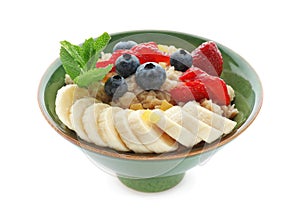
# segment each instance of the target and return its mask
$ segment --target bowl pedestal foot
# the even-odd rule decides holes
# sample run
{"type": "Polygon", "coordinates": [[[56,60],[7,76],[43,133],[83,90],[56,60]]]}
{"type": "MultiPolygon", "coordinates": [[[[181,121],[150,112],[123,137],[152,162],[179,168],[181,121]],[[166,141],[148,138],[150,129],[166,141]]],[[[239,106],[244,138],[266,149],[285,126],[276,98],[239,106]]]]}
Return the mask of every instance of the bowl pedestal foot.
{"type": "Polygon", "coordinates": [[[159,192],[167,190],[175,186],[179,183],[180,183],[183,178],[185,174],[185,173],[175,175],[149,178],[136,178],[138,179],[124,177],[122,176],[118,176],[118,178],[123,184],[132,189],[142,192],[159,192]]]}

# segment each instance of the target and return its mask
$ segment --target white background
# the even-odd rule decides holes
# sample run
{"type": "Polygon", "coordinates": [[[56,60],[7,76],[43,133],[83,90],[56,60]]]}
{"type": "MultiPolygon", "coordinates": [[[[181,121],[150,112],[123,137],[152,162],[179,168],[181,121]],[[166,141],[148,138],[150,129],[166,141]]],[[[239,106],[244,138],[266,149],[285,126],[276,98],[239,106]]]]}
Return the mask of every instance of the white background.
{"type": "Polygon", "coordinates": [[[0,59],[1,112],[0,179],[0,211],[74,211],[102,211],[110,209],[117,211],[155,211],[169,210],[184,211],[190,209],[197,211],[299,211],[300,181],[299,167],[300,158],[299,121],[299,50],[300,46],[299,19],[299,7],[296,0],[274,1],[236,1],[232,0],[222,1],[213,0],[201,1],[164,1],[160,0],[144,1],[90,1],[63,1],[11,0],[0,2],[0,59]],[[82,151],[58,135],[43,118],[37,103],[37,90],[39,81],[49,64],[59,56],[59,41],[68,40],[74,43],[81,43],[84,39],[97,36],[106,31],[110,33],[138,29],[158,29],[180,31],[202,36],[217,41],[239,53],[255,68],[261,79],[264,89],[264,102],[261,112],[253,124],[240,136],[220,151],[205,165],[196,167],[187,173],[183,181],[175,188],[165,192],[153,194],[146,194],[132,191],[123,186],[115,177],[102,171],[89,161],[82,151]]]}

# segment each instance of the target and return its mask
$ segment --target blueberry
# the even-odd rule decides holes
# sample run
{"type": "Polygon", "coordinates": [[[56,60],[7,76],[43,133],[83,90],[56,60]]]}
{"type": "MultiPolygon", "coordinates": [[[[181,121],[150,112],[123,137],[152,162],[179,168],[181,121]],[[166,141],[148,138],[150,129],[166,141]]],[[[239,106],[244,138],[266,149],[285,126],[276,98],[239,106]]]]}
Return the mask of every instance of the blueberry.
{"type": "Polygon", "coordinates": [[[119,49],[130,49],[134,46],[138,44],[134,41],[121,41],[117,43],[113,48],[113,52],[119,49]]]}
{"type": "Polygon", "coordinates": [[[175,70],[184,72],[191,67],[193,62],[193,58],[192,58],[191,54],[186,51],[182,49],[181,49],[171,54],[170,59],[170,63],[173,67],[174,65],[175,70]]]}
{"type": "Polygon", "coordinates": [[[128,86],[125,80],[122,76],[118,75],[113,75],[115,76],[110,77],[106,82],[104,86],[104,89],[107,95],[112,97],[114,98],[118,98],[122,96],[127,92],[128,88],[128,86]]]}
{"type": "Polygon", "coordinates": [[[135,73],[137,68],[140,64],[139,60],[136,56],[129,54],[126,53],[117,58],[117,59],[115,63],[117,73],[121,76],[125,78],[126,78],[135,73]]]}
{"type": "Polygon", "coordinates": [[[136,71],[135,76],[136,83],[143,89],[146,90],[159,90],[163,83],[165,82],[166,78],[166,73],[164,69],[158,64],[154,62],[148,62],[139,66],[136,71]]]}

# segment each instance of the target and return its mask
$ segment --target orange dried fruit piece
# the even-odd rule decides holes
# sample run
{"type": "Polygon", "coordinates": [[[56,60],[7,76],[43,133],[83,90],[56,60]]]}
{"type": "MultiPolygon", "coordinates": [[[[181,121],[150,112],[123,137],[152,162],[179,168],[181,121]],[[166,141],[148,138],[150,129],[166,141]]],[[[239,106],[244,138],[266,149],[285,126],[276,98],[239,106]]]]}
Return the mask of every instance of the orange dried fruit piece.
{"type": "Polygon", "coordinates": [[[165,100],[163,100],[160,107],[161,110],[165,111],[172,107],[173,105],[167,101],[165,100]]]}
{"type": "Polygon", "coordinates": [[[136,104],[132,104],[130,105],[130,109],[135,110],[140,110],[144,109],[141,103],[134,103],[136,104]]]}

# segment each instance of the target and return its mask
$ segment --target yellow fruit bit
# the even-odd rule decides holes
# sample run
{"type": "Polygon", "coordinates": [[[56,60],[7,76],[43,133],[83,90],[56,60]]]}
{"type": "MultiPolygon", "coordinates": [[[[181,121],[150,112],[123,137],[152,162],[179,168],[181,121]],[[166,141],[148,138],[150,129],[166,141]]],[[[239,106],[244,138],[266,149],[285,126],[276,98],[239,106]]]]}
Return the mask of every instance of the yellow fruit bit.
{"type": "Polygon", "coordinates": [[[160,51],[168,53],[168,46],[159,44],[158,45],[157,44],[158,48],[160,51]]]}
{"type": "Polygon", "coordinates": [[[141,118],[146,122],[150,120],[151,111],[149,110],[145,110],[142,114],[141,118]]]}
{"type": "Polygon", "coordinates": [[[169,101],[163,100],[161,105],[160,108],[161,110],[165,111],[172,107],[173,105],[168,102],[169,101]]]}
{"type": "Polygon", "coordinates": [[[166,69],[167,65],[167,63],[163,62],[159,62],[159,64],[162,68],[166,69]]]}
{"type": "Polygon", "coordinates": [[[134,103],[136,104],[132,104],[130,105],[130,109],[135,110],[139,110],[144,109],[142,104],[140,103],[134,103]]]}
{"type": "Polygon", "coordinates": [[[145,111],[142,115],[142,119],[147,122],[148,121],[153,123],[157,123],[159,121],[161,117],[158,115],[154,113],[150,110],[145,110],[145,111]]]}

